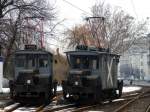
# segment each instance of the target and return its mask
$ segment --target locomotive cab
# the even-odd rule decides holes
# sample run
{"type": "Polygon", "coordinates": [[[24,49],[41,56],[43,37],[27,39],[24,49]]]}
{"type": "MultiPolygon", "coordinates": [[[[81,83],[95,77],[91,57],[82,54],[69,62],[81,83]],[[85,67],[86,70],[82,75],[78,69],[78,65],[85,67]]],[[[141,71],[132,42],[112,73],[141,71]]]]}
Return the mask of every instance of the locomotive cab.
{"type": "Polygon", "coordinates": [[[53,57],[51,53],[42,50],[32,49],[26,49],[24,50],[20,50],[15,52],[14,57],[14,79],[10,81],[10,86],[11,98],[20,102],[24,102],[27,100],[32,100],[31,102],[35,101],[31,98],[35,98],[41,100],[38,102],[42,102],[49,103],[52,96],[54,95],[52,90],[54,86],[53,87],[52,73],[53,75],[52,68],[52,61],[53,57]]]}
{"type": "Polygon", "coordinates": [[[85,49],[73,51],[66,52],[69,64],[70,64],[69,74],[66,81],[63,82],[63,87],[64,97],[65,99],[74,97],[78,98],[87,97],[87,98],[94,97],[95,100],[113,99],[118,97],[121,96],[122,90],[123,82],[119,82],[117,79],[117,71],[119,60],[119,55],[109,53],[109,52],[103,49],[104,50],[93,50],[86,48],[88,49],[85,49]]]}

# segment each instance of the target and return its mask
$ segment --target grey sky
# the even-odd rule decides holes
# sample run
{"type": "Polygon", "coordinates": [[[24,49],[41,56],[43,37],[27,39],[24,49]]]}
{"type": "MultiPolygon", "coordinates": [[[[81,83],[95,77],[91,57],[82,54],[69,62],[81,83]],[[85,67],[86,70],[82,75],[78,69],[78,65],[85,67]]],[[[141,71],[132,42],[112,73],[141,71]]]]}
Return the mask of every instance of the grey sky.
{"type": "MultiPolygon", "coordinates": [[[[58,13],[58,20],[60,21],[64,19],[66,19],[65,20],[60,27],[59,25],[58,31],[59,29],[61,33],[62,32],[68,28],[69,28],[76,25],[77,24],[81,24],[86,21],[83,20],[84,17],[90,16],[91,8],[96,2],[100,2],[100,0],[48,0],[50,4],[55,4],[56,9],[58,13]],[[85,11],[82,11],[76,8],[69,4],[70,3],[85,11]],[[69,3],[66,2],[68,1],[69,3]]],[[[115,7],[119,7],[132,16],[138,20],[147,19],[145,18],[150,17],[150,6],[149,8],[150,1],[148,0],[103,0],[107,5],[107,3],[111,5],[109,6],[115,7]]],[[[61,46],[61,43],[58,42],[58,43],[53,40],[52,43],[57,44],[61,46]]],[[[59,46],[52,45],[52,49],[53,48],[59,47],[59,46]]]]}
{"type": "MultiPolygon", "coordinates": [[[[88,14],[86,15],[85,15],[83,11],[77,9],[70,5],[65,1],[67,1],[82,9],[87,12],[90,13],[90,11],[93,4],[94,6],[95,1],[101,1],[99,0],[56,0],[56,7],[58,8],[59,14],[58,13],[59,18],[63,19],[64,17],[66,20],[65,25],[74,25],[83,22],[83,16],[89,16],[88,14]]],[[[144,19],[150,16],[150,5],[149,7],[150,1],[148,0],[102,0],[105,1],[107,3],[108,3],[113,7],[121,7],[124,11],[128,13],[139,20],[144,19]]]]}

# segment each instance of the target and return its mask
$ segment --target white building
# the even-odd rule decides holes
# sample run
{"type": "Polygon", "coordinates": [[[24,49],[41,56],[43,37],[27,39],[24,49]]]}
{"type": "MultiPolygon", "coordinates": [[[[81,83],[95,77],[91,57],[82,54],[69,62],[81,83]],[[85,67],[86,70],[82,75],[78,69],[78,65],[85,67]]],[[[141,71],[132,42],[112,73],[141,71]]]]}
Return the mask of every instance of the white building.
{"type": "Polygon", "coordinates": [[[149,57],[150,59],[149,54],[150,54],[149,49],[149,42],[147,38],[143,38],[143,39],[136,41],[134,45],[126,52],[121,56],[120,61],[120,72],[121,76],[128,78],[139,79],[141,79],[150,80],[150,75],[149,60],[150,62],[149,57]]]}

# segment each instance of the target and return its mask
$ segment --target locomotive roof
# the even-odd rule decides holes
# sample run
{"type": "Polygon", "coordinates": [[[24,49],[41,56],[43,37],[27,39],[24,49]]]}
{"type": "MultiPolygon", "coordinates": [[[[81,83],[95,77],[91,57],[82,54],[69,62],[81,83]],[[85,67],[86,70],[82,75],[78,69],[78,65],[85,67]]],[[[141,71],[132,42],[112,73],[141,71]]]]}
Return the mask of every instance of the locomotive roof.
{"type": "Polygon", "coordinates": [[[83,50],[80,50],[76,51],[69,51],[64,53],[68,54],[79,55],[102,55],[102,54],[106,55],[119,56],[120,56],[120,55],[108,52],[94,51],[83,50]]]}
{"type": "Polygon", "coordinates": [[[18,50],[14,52],[16,53],[14,54],[48,54],[52,55],[52,53],[44,50],[18,50]]]}

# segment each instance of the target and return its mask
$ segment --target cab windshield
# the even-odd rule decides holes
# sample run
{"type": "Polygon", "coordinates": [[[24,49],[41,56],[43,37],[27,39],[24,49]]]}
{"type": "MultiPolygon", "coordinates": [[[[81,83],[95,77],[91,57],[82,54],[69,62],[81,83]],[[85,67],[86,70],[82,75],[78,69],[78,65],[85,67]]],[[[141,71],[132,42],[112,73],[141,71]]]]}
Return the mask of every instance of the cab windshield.
{"type": "Polygon", "coordinates": [[[69,57],[69,61],[71,65],[71,68],[76,69],[98,69],[99,65],[99,64],[98,61],[99,63],[98,56],[95,56],[91,55],[93,56],[87,55],[70,55],[69,57]]]}
{"type": "Polygon", "coordinates": [[[33,68],[39,68],[37,67],[41,68],[49,66],[48,65],[48,55],[46,54],[17,54],[15,58],[16,62],[15,60],[16,64],[15,62],[16,67],[20,67],[28,69],[33,68]]]}

